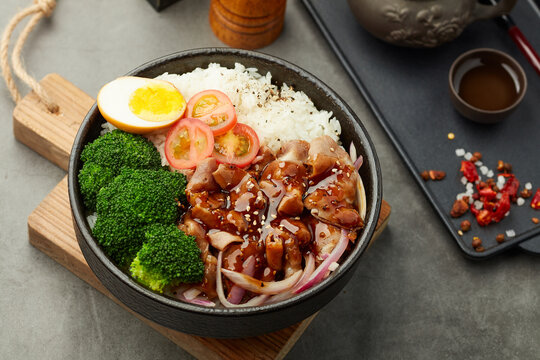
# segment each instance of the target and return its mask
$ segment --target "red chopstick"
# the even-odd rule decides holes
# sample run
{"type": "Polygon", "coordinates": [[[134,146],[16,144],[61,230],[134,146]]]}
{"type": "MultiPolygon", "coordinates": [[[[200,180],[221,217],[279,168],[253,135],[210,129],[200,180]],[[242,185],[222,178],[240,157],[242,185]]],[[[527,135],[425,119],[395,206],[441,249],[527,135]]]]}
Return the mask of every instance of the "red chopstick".
{"type": "MultiPolygon", "coordinates": [[[[520,50],[537,73],[540,76],[540,57],[518,27],[510,16],[511,15],[503,15],[496,19],[499,24],[506,28],[509,34],[520,50]]],[[[496,5],[498,0],[488,0],[492,5],[496,5]]]]}

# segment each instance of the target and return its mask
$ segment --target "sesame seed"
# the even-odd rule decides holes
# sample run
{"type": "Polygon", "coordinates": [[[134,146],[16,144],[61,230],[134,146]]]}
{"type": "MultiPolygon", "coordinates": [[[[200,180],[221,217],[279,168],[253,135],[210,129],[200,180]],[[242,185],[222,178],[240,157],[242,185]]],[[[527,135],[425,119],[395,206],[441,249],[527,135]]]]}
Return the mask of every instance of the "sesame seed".
{"type": "Polygon", "coordinates": [[[277,215],[275,214],[271,214],[271,217],[275,219],[276,217],[277,219],[277,215]]]}
{"type": "Polygon", "coordinates": [[[463,234],[462,230],[458,230],[458,234],[461,236],[463,236],[463,234]]]}

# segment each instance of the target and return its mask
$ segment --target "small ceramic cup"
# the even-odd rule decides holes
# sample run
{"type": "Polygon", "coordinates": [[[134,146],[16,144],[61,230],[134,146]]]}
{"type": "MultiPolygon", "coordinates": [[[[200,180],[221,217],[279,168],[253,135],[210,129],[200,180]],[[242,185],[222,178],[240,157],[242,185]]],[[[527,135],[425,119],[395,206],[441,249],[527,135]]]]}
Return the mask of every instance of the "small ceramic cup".
{"type": "MultiPolygon", "coordinates": [[[[479,123],[490,124],[499,122],[506,118],[518,105],[522,100],[526,92],[527,86],[527,79],[523,69],[515,59],[505,53],[494,49],[484,48],[479,48],[468,51],[459,56],[452,64],[449,73],[449,87],[452,104],[458,112],[466,118],[479,123]],[[511,77],[517,93],[512,102],[504,107],[496,110],[488,110],[472,105],[460,96],[460,86],[465,74],[475,68],[487,64],[499,66],[511,77]]],[[[479,76],[476,80],[483,79],[479,76]]]]}

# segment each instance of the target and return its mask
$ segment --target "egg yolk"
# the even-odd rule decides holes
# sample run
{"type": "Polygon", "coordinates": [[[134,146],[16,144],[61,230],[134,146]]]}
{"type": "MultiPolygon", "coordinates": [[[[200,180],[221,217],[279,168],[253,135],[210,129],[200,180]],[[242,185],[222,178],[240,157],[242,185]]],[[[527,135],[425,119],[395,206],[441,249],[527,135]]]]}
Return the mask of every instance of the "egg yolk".
{"type": "Polygon", "coordinates": [[[177,112],[185,106],[185,100],[178,90],[165,86],[156,84],[149,85],[139,88],[131,94],[129,102],[129,108],[136,116],[146,121],[159,122],[169,120],[172,115],[177,112]]]}

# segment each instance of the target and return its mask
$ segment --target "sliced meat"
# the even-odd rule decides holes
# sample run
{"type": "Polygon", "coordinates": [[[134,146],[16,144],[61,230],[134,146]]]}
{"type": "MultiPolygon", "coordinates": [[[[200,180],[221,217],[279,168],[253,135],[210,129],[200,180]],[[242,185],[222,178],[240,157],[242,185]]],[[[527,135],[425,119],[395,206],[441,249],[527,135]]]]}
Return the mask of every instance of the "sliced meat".
{"type": "Polygon", "coordinates": [[[209,243],[206,237],[206,231],[203,226],[192,218],[190,211],[183,216],[182,223],[179,224],[178,228],[188,235],[195,236],[197,245],[201,251],[201,257],[204,261],[208,253],[209,249],[209,243]]]}
{"type": "Polygon", "coordinates": [[[304,206],[302,199],[306,186],[306,169],[303,163],[307,158],[308,154],[309,144],[304,141],[296,140],[287,142],[278,153],[277,159],[268,164],[261,176],[260,184],[262,189],[273,204],[270,208],[270,216],[273,212],[275,207],[275,212],[281,216],[297,216],[302,213],[304,206]],[[280,190],[277,196],[276,188],[280,190]]]}
{"type": "Polygon", "coordinates": [[[356,202],[356,195],[359,178],[357,172],[352,163],[348,154],[333,140],[327,136],[314,139],[311,145],[309,153],[308,164],[312,170],[309,177],[307,195],[304,200],[304,206],[317,218],[339,227],[353,230],[364,227],[356,202]]]}
{"type": "Polygon", "coordinates": [[[244,170],[237,167],[233,165],[220,164],[217,168],[212,174],[213,177],[216,183],[224,190],[230,191],[243,181],[247,181],[250,177],[248,173],[244,170]],[[243,178],[248,177],[245,179],[243,178]]]}
{"type": "Polygon", "coordinates": [[[309,153],[310,145],[308,142],[301,140],[293,140],[285,143],[278,152],[277,157],[278,160],[287,161],[291,162],[306,163],[309,153]]]}
{"type": "Polygon", "coordinates": [[[283,257],[284,251],[283,246],[283,242],[282,238],[273,232],[270,232],[267,236],[265,240],[265,246],[266,260],[269,266],[273,269],[278,271],[282,269],[283,265],[283,257]]]}
{"type": "Polygon", "coordinates": [[[190,192],[189,193],[205,191],[214,191],[219,190],[218,184],[214,180],[212,174],[218,167],[217,163],[215,158],[210,157],[203,160],[198,164],[196,169],[186,187],[186,193],[190,192]]]}
{"type": "Polygon", "coordinates": [[[278,271],[284,269],[285,277],[289,277],[297,271],[301,269],[302,259],[302,253],[301,248],[306,247],[310,243],[311,237],[310,231],[302,221],[290,218],[277,219],[271,222],[271,228],[265,238],[266,252],[266,259],[270,267],[278,271]]]}
{"type": "Polygon", "coordinates": [[[269,147],[265,146],[261,146],[257,155],[251,164],[247,169],[247,172],[257,180],[259,179],[262,172],[267,165],[275,159],[275,155],[269,147]]]}
{"type": "Polygon", "coordinates": [[[217,296],[216,287],[217,262],[217,258],[209,253],[205,258],[204,265],[205,265],[204,276],[203,282],[195,287],[206,294],[209,299],[213,299],[217,296]]]}

